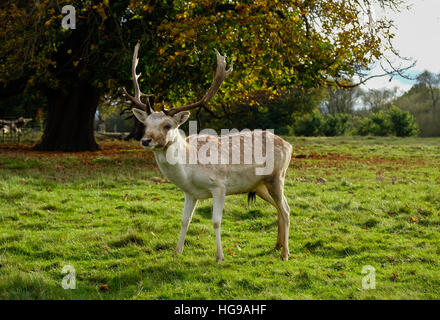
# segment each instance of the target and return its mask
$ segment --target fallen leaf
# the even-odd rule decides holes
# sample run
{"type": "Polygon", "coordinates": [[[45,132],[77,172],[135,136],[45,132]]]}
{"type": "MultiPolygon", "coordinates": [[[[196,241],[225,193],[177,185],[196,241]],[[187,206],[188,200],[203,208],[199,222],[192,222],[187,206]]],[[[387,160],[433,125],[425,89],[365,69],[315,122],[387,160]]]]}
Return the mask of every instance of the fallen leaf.
{"type": "Polygon", "coordinates": [[[227,248],[227,250],[231,255],[235,255],[235,252],[233,251],[229,248],[227,248]]]}
{"type": "Polygon", "coordinates": [[[104,284],[102,285],[101,285],[99,289],[102,291],[108,291],[109,289],[108,284],[104,284]]]}
{"type": "Polygon", "coordinates": [[[150,200],[152,201],[157,201],[161,199],[159,197],[155,197],[150,200]]]}
{"type": "Polygon", "coordinates": [[[205,229],[203,230],[198,234],[202,234],[201,235],[205,233],[207,231],[205,229]]]}
{"type": "Polygon", "coordinates": [[[21,179],[20,182],[20,183],[25,184],[26,183],[25,179],[21,179]]]}
{"type": "MultiPolygon", "coordinates": [[[[235,222],[239,225],[241,225],[243,223],[240,221],[235,222]]],[[[440,217],[440,212],[439,215],[440,217]]]]}
{"type": "Polygon", "coordinates": [[[107,251],[109,251],[111,248],[109,246],[105,245],[104,245],[101,247],[107,251]]]}
{"type": "Polygon", "coordinates": [[[345,274],[341,272],[342,273],[339,273],[341,277],[345,277],[345,274]]]}
{"type": "Polygon", "coordinates": [[[393,273],[392,275],[393,277],[393,281],[397,281],[398,275],[399,274],[393,273]]]}
{"type": "Polygon", "coordinates": [[[268,261],[268,264],[273,264],[273,261],[268,261]]]}
{"type": "Polygon", "coordinates": [[[126,201],[128,200],[128,194],[125,194],[124,199],[123,197],[124,201],[126,201]]]}
{"type": "Polygon", "coordinates": [[[411,222],[416,223],[420,222],[418,221],[420,220],[416,217],[415,216],[411,217],[411,222]]]}

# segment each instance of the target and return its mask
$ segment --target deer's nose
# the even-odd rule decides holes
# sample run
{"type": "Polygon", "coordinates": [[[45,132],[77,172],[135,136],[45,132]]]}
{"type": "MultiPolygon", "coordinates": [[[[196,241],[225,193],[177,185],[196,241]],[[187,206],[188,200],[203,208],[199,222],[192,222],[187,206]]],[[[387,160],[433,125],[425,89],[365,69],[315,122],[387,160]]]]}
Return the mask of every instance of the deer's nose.
{"type": "Polygon", "coordinates": [[[149,146],[149,145],[152,140],[153,139],[142,139],[141,142],[142,146],[146,146],[145,147],[149,146]]]}

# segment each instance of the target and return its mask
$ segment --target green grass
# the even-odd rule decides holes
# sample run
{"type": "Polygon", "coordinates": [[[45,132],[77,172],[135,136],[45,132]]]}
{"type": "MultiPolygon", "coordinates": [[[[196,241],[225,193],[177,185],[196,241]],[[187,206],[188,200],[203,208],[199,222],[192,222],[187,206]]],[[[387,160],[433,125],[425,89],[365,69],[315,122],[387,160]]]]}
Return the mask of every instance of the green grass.
{"type": "Polygon", "coordinates": [[[172,257],[180,228],[183,193],[170,183],[155,183],[150,177],[161,177],[151,156],[133,143],[122,143],[117,146],[104,143],[102,152],[72,154],[34,153],[22,148],[0,148],[0,299],[425,299],[440,299],[440,139],[356,138],[287,138],[294,145],[294,154],[284,190],[291,206],[290,261],[280,261],[280,252],[273,249],[276,241],[276,214],[273,208],[259,198],[254,206],[248,207],[246,195],[228,197],[224,212],[222,231],[225,263],[215,262],[215,239],[211,222],[211,200],[199,203],[189,230],[183,256],[172,257]],[[75,266],[77,290],[64,290],[61,286],[64,265],[75,266]],[[376,290],[362,289],[362,267],[371,264],[376,270],[376,290]],[[318,178],[324,178],[326,183],[317,183],[318,178]],[[105,283],[109,290],[102,290],[105,283]]]}

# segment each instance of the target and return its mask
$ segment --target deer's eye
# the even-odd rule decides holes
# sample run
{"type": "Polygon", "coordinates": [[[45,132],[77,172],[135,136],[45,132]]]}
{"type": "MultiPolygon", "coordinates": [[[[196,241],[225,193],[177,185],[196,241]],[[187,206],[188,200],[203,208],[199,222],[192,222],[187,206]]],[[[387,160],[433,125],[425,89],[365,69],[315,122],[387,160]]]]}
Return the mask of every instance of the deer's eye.
{"type": "Polygon", "coordinates": [[[170,130],[171,129],[171,125],[168,124],[164,126],[165,131],[166,130],[170,130]]]}

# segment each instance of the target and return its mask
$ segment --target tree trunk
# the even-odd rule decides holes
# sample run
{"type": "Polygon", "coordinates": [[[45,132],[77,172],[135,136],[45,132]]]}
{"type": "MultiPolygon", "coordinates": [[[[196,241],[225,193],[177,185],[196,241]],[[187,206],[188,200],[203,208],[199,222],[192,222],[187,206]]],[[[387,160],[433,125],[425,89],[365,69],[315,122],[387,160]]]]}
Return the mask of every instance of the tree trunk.
{"type": "Polygon", "coordinates": [[[89,84],[80,84],[71,88],[67,94],[60,91],[52,91],[47,94],[48,102],[48,109],[46,123],[42,139],[34,148],[34,150],[47,151],[64,151],[68,152],[87,151],[95,151],[100,149],[95,140],[94,133],[94,119],[100,95],[99,90],[89,84]]]}

